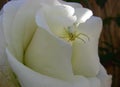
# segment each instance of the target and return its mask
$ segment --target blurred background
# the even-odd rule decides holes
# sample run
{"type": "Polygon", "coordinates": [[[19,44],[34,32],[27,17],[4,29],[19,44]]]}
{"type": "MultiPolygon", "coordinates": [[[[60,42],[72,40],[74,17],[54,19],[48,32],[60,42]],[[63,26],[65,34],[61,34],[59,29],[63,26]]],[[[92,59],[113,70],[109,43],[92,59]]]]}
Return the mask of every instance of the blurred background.
{"type": "MultiPolygon", "coordinates": [[[[103,22],[103,27],[99,42],[99,55],[101,62],[107,70],[109,74],[112,74],[113,78],[113,80],[112,87],[120,87],[120,0],[113,0],[115,1],[111,0],[66,0],[64,1],[73,2],[78,2],[82,4],[83,6],[88,8],[92,10],[95,16],[98,16],[102,18],[103,22]]],[[[9,0],[0,0],[0,8],[2,8],[2,6],[9,0]]]]}

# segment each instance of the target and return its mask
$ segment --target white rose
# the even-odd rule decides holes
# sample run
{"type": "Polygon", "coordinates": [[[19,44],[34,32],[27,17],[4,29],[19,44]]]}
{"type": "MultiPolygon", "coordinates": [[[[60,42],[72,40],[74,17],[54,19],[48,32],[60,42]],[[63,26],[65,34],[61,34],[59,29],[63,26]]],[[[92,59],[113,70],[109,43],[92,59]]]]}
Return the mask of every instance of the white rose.
{"type": "MultiPolygon", "coordinates": [[[[3,24],[4,30],[7,46],[6,52],[8,57],[8,60],[20,83],[22,87],[80,87],[110,87],[111,80],[111,76],[107,75],[103,67],[101,69],[101,65],[99,61],[98,54],[98,41],[102,25],[102,22],[100,18],[92,16],[92,12],[88,9],[84,8],[80,5],[75,3],[69,3],[62,1],[58,2],[57,0],[19,0],[17,1],[13,1],[9,2],[4,6],[3,11],[4,9],[3,16],[3,24]]],[[[3,50],[5,48],[2,46],[3,50]]]]}

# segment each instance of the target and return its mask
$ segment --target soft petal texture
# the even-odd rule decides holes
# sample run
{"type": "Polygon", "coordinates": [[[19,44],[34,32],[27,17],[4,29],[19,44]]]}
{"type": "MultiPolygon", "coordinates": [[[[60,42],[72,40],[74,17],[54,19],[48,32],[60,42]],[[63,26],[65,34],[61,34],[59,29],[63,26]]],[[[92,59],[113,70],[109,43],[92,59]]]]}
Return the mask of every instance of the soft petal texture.
{"type": "Polygon", "coordinates": [[[4,35],[3,24],[2,26],[3,22],[3,13],[1,13],[0,16],[0,87],[9,87],[7,86],[15,87],[19,87],[17,81],[14,77],[13,72],[12,72],[7,60],[6,52],[5,51],[6,47],[6,43],[4,35]]]}
{"type": "Polygon", "coordinates": [[[6,53],[7,51],[8,60],[13,70],[16,74],[20,82],[22,87],[71,87],[70,84],[64,81],[60,80],[50,77],[43,75],[39,73],[33,71],[25,66],[21,63],[16,60],[16,57],[15,59],[7,49],[6,53]]]}
{"type": "Polygon", "coordinates": [[[93,15],[92,11],[86,8],[76,8],[75,10],[75,14],[77,17],[77,22],[78,24],[83,23],[93,15]]]}
{"type": "MultiPolygon", "coordinates": [[[[55,29],[54,26],[56,27],[56,30],[60,32],[60,25],[56,26],[57,25],[55,24],[60,21],[60,19],[56,21],[53,19],[52,19],[48,22],[43,12],[39,11],[37,15],[36,16],[36,22],[40,29],[36,31],[36,32],[32,41],[29,47],[28,48],[27,52],[27,56],[25,56],[26,64],[33,69],[44,74],[45,74],[58,78],[62,79],[69,80],[73,77],[71,61],[71,48],[70,44],[68,44],[59,39],[58,36],[55,36],[50,29],[48,24],[50,23],[51,25],[51,21],[55,21],[52,23],[55,23],[52,27],[52,29],[55,29]],[[33,62],[33,58],[38,60],[33,62]],[[44,66],[45,67],[40,67],[40,66],[44,66]],[[49,65],[49,70],[48,68],[49,65]],[[46,50],[47,48],[47,52],[46,50]],[[38,56],[35,56],[36,55],[38,56]],[[38,61],[39,60],[41,61],[38,61]]],[[[71,13],[70,14],[66,12],[66,13],[62,13],[62,12],[68,8],[64,9],[60,9],[61,11],[61,14],[60,12],[59,11],[59,15],[62,14],[62,15],[65,14],[66,18],[67,16],[68,15],[73,15],[74,13],[74,11],[71,13]]],[[[56,9],[52,11],[55,11],[56,13],[57,9],[53,8],[56,9]]],[[[50,10],[48,10],[48,13],[51,13],[50,10]]],[[[59,7],[61,8],[61,6],[60,5],[58,8],[59,10],[59,7]]],[[[47,10],[45,7],[44,10],[47,10]]],[[[53,16],[52,18],[56,16],[52,15],[53,16]]],[[[50,17],[47,18],[51,18],[51,15],[50,17]]],[[[48,14],[47,16],[49,16],[48,14]]],[[[60,24],[59,22],[58,24],[60,24]]],[[[62,29],[64,29],[63,27],[62,29]]],[[[52,13],[53,15],[53,12],[52,13]]]]}
{"type": "Polygon", "coordinates": [[[74,76],[74,78],[71,82],[57,79],[55,78],[49,77],[36,72],[25,66],[17,60],[16,59],[15,57],[14,59],[14,55],[13,57],[7,48],[6,53],[7,51],[8,60],[13,70],[16,74],[18,78],[18,79],[20,82],[22,87],[100,87],[99,85],[99,81],[96,77],[94,78],[89,78],[89,79],[82,76],[74,76]]]}
{"type": "MultiPolygon", "coordinates": [[[[25,66],[21,63],[16,60],[16,58],[14,58],[8,50],[6,50],[8,58],[8,60],[10,64],[13,69],[13,70],[16,74],[18,78],[18,79],[20,82],[22,87],[93,87],[89,85],[93,83],[89,83],[92,81],[90,81],[86,78],[82,76],[77,76],[77,77],[75,76],[73,80],[74,81],[69,82],[68,80],[68,82],[66,81],[57,79],[43,75],[39,73],[33,71],[25,66]]],[[[96,84],[95,82],[94,84],[96,84]]]]}
{"type": "Polygon", "coordinates": [[[75,76],[73,80],[74,84],[74,86],[72,87],[91,87],[89,82],[88,78],[86,78],[82,76],[75,76]]]}
{"type": "Polygon", "coordinates": [[[13,23],[12,31],[13,35],[12,33],[13,43],[16,53],[16,58],[17,56],[18,60],[23,61],[23,55],[24,51],[27,47],[27,46],[31,40],[32,37],[35,31],[37,26],[36,27],[35,19],[35,15],[40,6],[38,2],[30,1],[32,2],[28,1],[26,3],[22,5],[22,6],[19,10],[16,15],[13,23]]]}
{"type": "Polygon", "coordinates": [[[6,65],[6,61],[5,48],[6,45],[5,40],[3,29],[2,21],[2,17],[4,16],[0,15],[0,69],[1,67],[1,66],[5,66],[6,65]]]}
{"type": "MultiPolygon", "coordinates": [[[[43,3],[51,5],[57,5],[61,4],[57,1],[59,0],[35,0],[33,1],[39,4],[43,3]]],[[[32,1],[34,0],[27,0],[31,2],[32,1]]]]}
{"type": "Polygon", "coordinates": [[[88,78],[90,85],[90,87],[104,87],[100,85],[102,84],[101,83],[99,78],[94,77],[92,78],[88,78]]]}
{"type": "Polygon", "coordinates": [[[40,25],[40,28],[44,29],[50,33],[52,33],[51,30],[50,30],[46,20],[44,15],[42,11],[39,11],[36,15],[36,23],[39,27],[40,25]]]}
{"type": "Polygon", "coordinates": [[[42,8],[40,10],[37,15],[37,18],[35,19],[39,20],[37,19],[38,17],[41,18],[40,12],[41,13],[45,14],[44,15],[44,18],[47,23],[47,24],[52,32],[58,36],[60,37],[63,32],[64,28],[68,27],[69,26],[73,25],[73,24],[76,20],[76,16],[74,16],[75,11],[73,10],[75,9],[70,6],[66,5],[59,5],[53,6],[45,5],[43,4],[42,8]],[[50,14],[52,15],[49,15],[50,14]]]}
{"type": "MultiPolygon", "coordinates": [[[[42,15],[43,11],[38,11],[41,7],[41,2],[46,3],[52,6],[53,5],[62,5],[56,0],[12,0],[12,2],[11,2],[6,5],[5,4],[4,11],[5,13],[3,18],[5,30],[5,34],[8,46],[10,52],[7,50],[8,59],[11,66],[13,70],[17,76],[22,86],[23,87],[72,87],[100,87],[100,83],[99,79],[101,80],[101,87],[110,87],[111,83],[111,76],[108,76],[106,72],[103,67],[101,68],[100,66],[100,70],[98,75],[97,76],[98,78],[94,77],[90,78],[86,78],[82,76],[74,77],[74,81],[70,83],[66,82],[67,81],[60,80],[44,75],[41,74],[43,73],[38,73],[32,70],[25,66],[17,60],[24,61],[23,56],[23,51],[27,48],[29,43],[31,40],[33,35],[36,30],[38,25],[40,29],[39,30],[42,28],[50,30],[51,28],[54,29],[64,29],[61,25],[65,25],[65,23],[69,24],[68,20],[64,19],[66,21],[62,21],[60,16],[57,20],[61,20],[61,22],[62,22],[60,26],[59,23],[54,24],[55,21],[56,23],[56,19],[54,17],[48,22],[44,14],[43,13],[42,15]],[[39,20],[35,20],[35,16],[39,20]],[[55,28],[51,26],[56,25],[55,28]],[[37,16],[36,16],[37,10],[38,12],[37,16]],[[36,23],[37,21],[37,25],[36,25],[35,21],[36,23]],[[10,53],[12,50],[12,54],[10,53]],[[53,23],[50,22],[53,21],[53,23]]],[[[80,32],[89,36],[91,40],[91,42],[87,42],[88,46],[92,46],[91,47],[87,47],[87,49],[91,48],[94,52],[98,48],[96,47],[92,47],[94,46],[98,45],[98,40],[101,29],[101,20],[95,17],[90,18],[92,14],[90,10],[84,8],[83,9],[81,5],[74,3],[68,3],[63,1],[64,4],[73,6],[76,10],[77,11],[74,15],[77,14],[78,22],[83,24],[79,24],[80,29],[79,27],[80,32]],[[80,8],[83,13],[82,15],[80,12],[80,8]],[[98,19],[100,23],[97,23],[99,22],[95,20],[98,19]],[[87,15],[86,14],[86,13],[91,13],[87,15]],[[85,9],[85,11],[82,10],[85,9]],[[94,37],[96,38],[91,38],[94,37]]],[[[4,59],[4,48],[5,44],[4,43],[3,34],[1,30],[2,26],[0,24],[0,64],[3,65],[5,60],[4,59]]],[[[78,46],[79,42],[78,44],[77,40],[75,44],[74,44],[78,51],[82,49],[86,52],[87,52],[85,47],[84,46],[86,45],[78,46]]],[[[76,20],[76,16],[73,16],[73,14],[75,10],[69,9],[65,9],[68,10],[72,10],[67,12],[71,14],[69,15],[65,15],[68,16],[72,16],[74,18],[71,19],[76,20]]],[[[60,42],[59,44],[62,43],[60,38],[57,37],[53,35],[49,32],[46,33],[49,33],[50,37],[46,37],[44,38],[49,38],[53,37],[60,42]]],[[[60,60],[63,61],[60,65],[67,67],[67,63],[65,64],[66,61],[60,60]]],[[[54,60],[50,60],[53,65],[56,64],[54,65],[60,64],[60,61],[57,61],[57,64],[54,63],[54,60]]],[[[70,69],[69,75],[73,76],[71,74],[72,71],[71,68],[67,68],[66,71],[68,70],[69,71],[70,69]]],[[[78,66],[78,67],[75,68],[79,68],[80,61],[75,60],[78,66]]],[[[47,49],[45,50],[45,49],[40,52],[45,52],[47,53],[47,51],[53,53],[47,49]]],[[[64,52],[65,51],[64,49],[63,53],[68,53],[69,55],[70,50],[66,52],[64,52]]],[[[85,73],[87,77],[87,75],[94,74],[94,72],[92,72],[92,74],[85,73]]],[[[71,61],[67,61],[69,66],[70,62],[71,61]]],[[[48,17],[52,17],[48,14],[47,15],[48,17]]],[[[61,56],[60,54],[58,54],[59,58],[61,56]]],[[[46,43],[43,43],[43,45],[46,45],[46,43]]],[[[96,63],[92,64],[90,65],[92,66],[96,63]]],[[[65,80],[68,77],[64,77],[65,80]]],[[[98,61],[100,60],[96,57],[98,61]]],[[[58,78],[59,76],[61,74],[58,74],[58,78]]],[[[79,52],[82,54],[82,51],[79,52]]],[[[55,66],[58,67],[62,67],[60,66],[55,66]]],[[[63,13],[64,15],[64,11],[63,9],[63,13]]],[[[69,49],[69,46],[68,48],[65,50],[69,49]]],[[[83,56],[85,55],[87,54],[83,54],[83,56]]],[[[75,72],[79,72],[79,69],[78,71],[75,72]]],[[[54,55],[56,51],[55,50],[54,55]]],[[[64,55],[62,55],[62,56],[66,56],[64,55]]],[[[71,57],[67,58],[70,59],[70,58],[71,57]]],[[[90,64],[86,65],[89,66],[89,65],[90,64]]],[[[52,73],[54,73],[53,70],[52,73]]],[[[42,38],[44,37],[39,37],[42,38]]],[[[65,43],[67,42],[62,42],[65,43]]],[[[90,57],[85,57],[88,58],[90,57]]],[[[94,70],[97,72],[95,69],[94,70]]],[[[60,73],[62,72],[61,70],[60,73]]]]}
{"type": "Polygon", "coordinates": [[[112,81],[112,76],[107,74],[107,73],[104,67],[101,65],[100,67],[100,71],[98,75],[96,76],[99,78],[101,82],[101,87],[111,87],[112,81]]]}
{"type": "Polygon", "coordinates": [[[5,34],[8,45],[9,45],[8,48],[11,49],[12,53],[15,55],[18,60],[22,61],[23,59],[23,50],[25,50],[31,39],[34,32],[35,32],[36,26],[35,19],[35,15],[37,11],[40,7],[40,3],[49,3],[51,1],[51,4],[54,4],[58,2],[55,0],[53,1],[49,0],[35,0],[37,1],[30,0],[32,1],[26,0],[19,0],[17,1],[12,1],[5,5],[4,10],[4,20],[5,34]]]}
{"type": "Polygon", "coordinates": [[[81,33],[85,34],[93,38],[95,37],[97,40],[99,39],[102,28],[102,22],[101,18],[93,16],[91,18],[84,23],[82,23],[79,25],[79,29],[81,33]]]}
{"type": "Polygon", "coordinates": [[[99,59],[98,57],[97,50],[95,46],[95,45],[92,44],[96,42],[95,41],[91,39],[89,40],[91,41],[84,43],[79,43],[79,41],[75,41],[73,44],[73,52],[72,61],[74,73],[78,75],[83,75],[89,77],[96,76],[98,74],[99,70],[99,62],[98,58],[99,59]]]}
{"type": "Polygon", "coordinates": [[[3,24],[5,37],[8,47],[11,51],[13,53],[15,53],[15,51],[13,47],[12,31],[12,26],[14,19],[15,16],[18,10],[22,4],[23,4],[24,0],[20,0],[18,1],[13,1],[9,2],[4,6],[3,11],[4,11],[3,14],[3,24]]]}
{"type": "Polygon", "coordinates": [[[79,31],[84,34],[88,36],[89,38],[89,40],[87,41],[84,42],[86,43],[81,43],[79,39],[74,42],[73,45],[73,55],[72,59],[73,69],[75,73],[76,74],[88,76],[96,76],[98,74],[100,65],[99,61],[98,52],[98,38],[100,34],[102,26],[102,22],[100,18],[94,17],[91,18],[84,23],[80,24],[79,27],[79,31]]]}
{"type": "Polygon", "coordinates": [[[37,30],[27,50],[26,49],[25,59],[25,63],[27,66],[40,73],[51,76],[57,78],[68,80],[70,80],[73,76],[71,61],[71,48],[70,44],[68,44],[48,33],[48,32],[43,29],[37,29],[37,30]]]}

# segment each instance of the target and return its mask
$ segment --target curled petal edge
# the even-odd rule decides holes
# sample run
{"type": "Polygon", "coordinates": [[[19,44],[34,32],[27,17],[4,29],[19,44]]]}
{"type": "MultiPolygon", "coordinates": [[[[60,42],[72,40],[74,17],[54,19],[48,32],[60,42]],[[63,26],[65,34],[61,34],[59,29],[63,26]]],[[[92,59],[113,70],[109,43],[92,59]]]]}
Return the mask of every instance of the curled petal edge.
{"type": "Polygon", "coordinates": [[[54,78],[43,75],[39,73],[35,72],[29,68],[25,66],[17,60],[15,60],[17,59],[13,57],[15,56],[12,56],[8,49],[6,49],[6,53],[7,53],[8,60],[14,72],[17,76],[22,87],[45,87],[43,86],[48,87],[57,87],[55,86],[60,87],[70,87],[70,84],[64,81],[54,78]],[[46,84],[47,83],[49,84],[46,84]]]}
{"type": "MultiPolygon", "coordinates": [[[[82,76],[80,76],[80,83],[79,81],[77,82],[79,84],[76,84],[75,82],[75,85],[72,81],[72,83],[67,82],[63,80],[61,80],[54,78],[43,75],[39,73],[35,72],[29,68],[25,66],[17,60],[16,59],[15,57],[14,59],[14,55],[13,57],[7,48],[6,47],[6,51],[8,58],[8,60],[14,72],[17,76],[20,83],[22,87],[45,87],[43,86],[48,87],[77,87],[78,85],[82,87],[89,87],[97,85],[96,83],[93,83],[94,77],[92,80],[92,78],[88,80],[88,79],[82,76]]],[[[105,68],[102,68],[100,74],[96,77],[95,78],[97,79],[98,77],[98,81],[96,80],[94,81],[97,81],[99,85],[99,80],[99,78],[101,82],[102,86],[100,87],[110,87],[111,85],[111,77],[110,75],[109,77],[103,69],[105,68]],[[102,78],[104,77],[104,74],[106,79],[100,79],[102,78]]],[[[76,80],[77,81],[77,77],[76,80]]]]}

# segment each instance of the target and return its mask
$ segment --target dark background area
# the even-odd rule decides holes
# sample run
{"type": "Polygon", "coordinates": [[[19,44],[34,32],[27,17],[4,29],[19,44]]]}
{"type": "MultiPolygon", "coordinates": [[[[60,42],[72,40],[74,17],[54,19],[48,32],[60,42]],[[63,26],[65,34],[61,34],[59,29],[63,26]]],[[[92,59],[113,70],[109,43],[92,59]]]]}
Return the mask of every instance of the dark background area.
{"type": "MultiPolygon", "coordinates": [[[[113,80],[112,87],[120,87],[120,0],[65,0],[68,1],[78,2],[80,3],[85,7],[86,7],[92,10],[95,16],[98,16],[102,18],[103,22],[103,27],[99,42],[99,54],[101,62],[105,67],[110,75],[111,73],[113,77],[113,80]]],[[[8,1],[6,0],[0,0],[0,8],[2,8],[2,6],[8,1]]]]}

